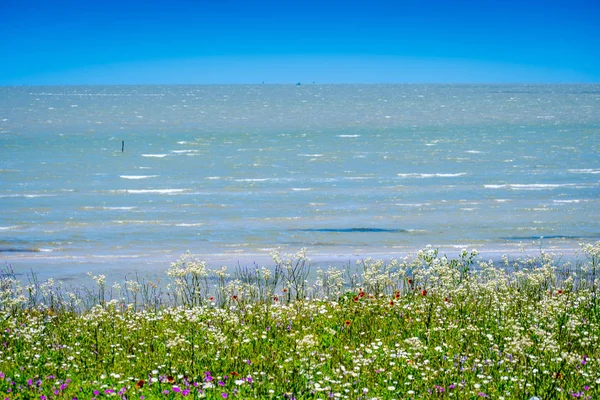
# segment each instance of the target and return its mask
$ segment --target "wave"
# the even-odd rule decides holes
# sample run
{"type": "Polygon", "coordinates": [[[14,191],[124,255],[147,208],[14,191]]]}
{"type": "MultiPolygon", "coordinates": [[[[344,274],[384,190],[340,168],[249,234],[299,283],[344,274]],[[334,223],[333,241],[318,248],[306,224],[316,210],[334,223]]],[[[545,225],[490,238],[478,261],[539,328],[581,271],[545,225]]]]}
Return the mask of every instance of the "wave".
{"type": "Polygon", "coordinates": [[[192,153],[196,153],[199,151],[197,150],[190,149],[186,149],[184,150],[171,150],[172,153],[179,154],[192,153]]]}
{"type": "Polygon", "coordinates": [[[154,178],[160,176],[158,175],[120,175],[120,178],[125,179],[135,180],[144,179],[154,178]]]}
{"type": "Polygon", "coordinates": [[[553,239],[597,239],[600,235],[533,235],[531,236],[516,236],[502,237],[502,239],[507,240],[530,240],[553,239]]]}
{"type": "Polygon", "coordinates": [[[20,226],[16,225],[14,226],[0,226],[0,231],[8,230],[12,230],[20,228],[20,226]]]}
{"type": "Polygon", "coordinates": [[[15,253],[32,253],[39,252],[42,250],[35,248],[6,248],[0,247],[0,253],[4,252],[15,253]]]}
{"type": "Polygon", "coordinates": [[[526,190],[535,190],[554,189],[564,187],[574,187],[578,188],[583,186],[581,185],[570,183],[566,184],[488,184],[484,185],[484,188],[491,189],[503,189],[526,190]]]}
{"type": "Polygon", "coordinates": [[[0,195],[0,198],[16,198],[20,197],[29,198],[48,197],[52,197],[59,196],[56,194],[2,194],[4,195],[0,195]]]}
{"type": "Polygon", "coordinates": [[[568,169],[568,172],[572,173],[585,174],[600,174],[600,169],[568,169]]]}
{"type": "Polygon", "coordinates": [[[105,210],[109,211],[114,210],[130,210],[138,208],[135,206],[116,206],[112,207],[106,206],[101,207],[95,206],[84,206],[80,208],[83,210],[89,211],[98,210],[105,210]]]}
{"type": "Polygon", "coordinates": [[[142,154],[142,157],[158,158],[162,158],[167,156],[167,154],[142,154]]]}
{"type": "Polygon", "coordinates": [[[553,200],[554,203],[561,204],[579,203],[583,202],[587,202],[590,200],[586,199],[572,199],[570,200],[553,200]]]}
{"type": "Polygon", "coordinates": [[[178,193],[189,192],[191,189],[135,189],[137,190],[131,189],[125,189],[121,190],[116,190],[112,192],[117,193],[140,194],[174,194],[178,193]]]}
{"type": "Polygon", "coordinates": [[[275,179],[267,178],[246,178],[244,179],[237,179],[234,181],[239,182],[260,182],[271,181],[275,179]]]}
{"type": "Polygon", "coordinates": [[[321,154],[299,154],[296,156],[305,157],[321,157],[325,155],[321,154]]]}
{"type": "Polygon", "coordinates": [[[440,177],[444,178],[457,177],[467,175],[467,173],[462,172],[460,173],[398,173],[397,175],[402,178],[429,178],[440,177]]]}
{"type": "Polygon", "coordinates": [[[181,223],[179,224],[175,224],[175,226],[180,227],[196,227],[206,225],[203,223],[181,223]]]}
{"type": "Polygon", "coordinates": [[[362,136],[357,134],[355,135],[337,135],[337,137],[344,138],[354,138],[362,136]]]}
{"type": "Polygon", "coordinates": [[[374,228],[366,228],[362,227],[360,228],[320,228],[300,229],[296,229],[296,231],[305,232],[316,232],[339,233],[353,233],[357,232],[364,233],[406,233],[407,231],[403,229],[396,229],[374,228]]]}

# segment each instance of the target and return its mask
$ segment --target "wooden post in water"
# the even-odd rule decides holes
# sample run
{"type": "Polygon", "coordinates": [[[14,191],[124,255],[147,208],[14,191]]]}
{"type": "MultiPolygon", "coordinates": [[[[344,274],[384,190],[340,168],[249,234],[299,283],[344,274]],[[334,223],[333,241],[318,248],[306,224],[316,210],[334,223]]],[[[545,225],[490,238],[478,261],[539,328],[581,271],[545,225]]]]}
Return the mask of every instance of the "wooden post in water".
{"type": "Polygon", "coordinates": [[[124,152],[124,140],[122,140],[122,152],[124,152]]]}

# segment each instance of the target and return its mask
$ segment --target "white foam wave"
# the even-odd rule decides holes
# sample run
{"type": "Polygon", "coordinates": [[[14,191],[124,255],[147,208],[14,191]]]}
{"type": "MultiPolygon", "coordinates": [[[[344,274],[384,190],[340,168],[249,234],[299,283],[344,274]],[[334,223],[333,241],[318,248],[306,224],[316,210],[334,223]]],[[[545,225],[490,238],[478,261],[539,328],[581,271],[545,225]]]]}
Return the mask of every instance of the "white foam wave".
{"type": "Polygon", "coordinates": [[[41,252],[53,252],[53,249],[45,248],[39,248],[38,250],[41,252]]]}
{"type": "Polygon", "coordinates": [[[462,172],[460,173],[431,173],[433,174],[425,173],[398,173],[397,175],[402,178],[430,178],[439,177],[444,178],[457,177],[467,175],[467,173],[462,172]]]}
{"type": "Polygon", "coordinates": [[[103,210],[130,210],[135,209],[138,207],[132,206],[125,206],[123,207],[102,207],[103,210]]]}
{"type": "Polygon", "coordinates": [[[265,178],[246,178],[244,179],[237,179],[234,181],[239,182],[263,182],[268,181],[273,179],[265,178]]]}
{"type": "Polygon", "coordinates": [[[48,197],[54,197],[58,195],[56,194],[2,194],[1,196],[0,194],[0,198],[16,198],[20,197],[29,198],[48,197]]]}
{"type": "Polygon", "coordinates": [[[162,158],[167,156],[167,154],[142,154],[142,157],[158,158],[162,158]]]}
{"type": "Polygon", "coordinates": [[[465,153],[474,154],[481,154],[482,152],[483,151],[473,150],[469,150],[465,151],[465,153]]]}
{"type": "Polygon", "coordinates": [[[118,193],[141,194],[173,194],[187,192],[191,190],[189,189],[141,189],[137,190],[131,189],[126,189],[122,190],[119,190],[113,191],[118,193]]]}
{"type": "Polygon", "coordinates": [[[207,177],[204,179],[211,180],[218,180],[222,178],[218,176],[209,176],[211,177],[207,177]]]}
{"type": "Polygon", "coordinates": [[[17,229],[21,226],[0,226],[0,231],[6,230],[10,230],[17,229]]]}
{"type": "Polygon", "coordinates": [[[22,197],[29,198],[47,197],[54,197],[58,195],[54,194],[26,194],[22,197]]]}
{"type": "Polygon", "coordinates": [[[357,134],[356,134],[354,135],[337,135],[337,137],[344,138],[354,138],[362,136],[357,134]]]}
{"type": "Polygon", "coordinates": [[[524,190],[537,190],[554,189],[564,187],[580,187],[575,184],[488,184],[483,186],[484,188],[493,189],[501,189],[524,190]]]}
{"type": "Polygon", "coordinates": [[[554,203],[561,204],[579,203],[583,202],[587,202],[589,200],[579,199],[571,199],[569,200],[553,200],[554,203]]]}
{"type": "Polygon", "coordinates": [[[146,179],[158,177],[160,175],[120,175],[120,178],[124,179],[135,180],[146,179]]]}
{"type": "Polygon", "coordinates": [[[321,157],[325,155],[321,154],[298,154],[298,156],[305,157],[321,157]]]}
{"type": "Polygon", "coordinates": [[[174,226],[181,227],[195,227],[202,226],[205,224],[203,223],[179,223],[181,224],[177,224],[174,226]]]}
{"type": "Polygon", "coordinates": [[[199,151],[197,150],[193,150],[188,149],[184,150],[173,150],[170,152],[178,154],[192,153],[196,153],[199,151]]]}
{"type": "Polygon", "coordinates": [[[600,174],[600,169],[569,169],[568,172],[572,173],[585,174],[600,174]]]}
{"type": "Polygon", "coordinates": [[[308,191],[312,190],[312,188],[292,188],[293,191],[308,191]]]}

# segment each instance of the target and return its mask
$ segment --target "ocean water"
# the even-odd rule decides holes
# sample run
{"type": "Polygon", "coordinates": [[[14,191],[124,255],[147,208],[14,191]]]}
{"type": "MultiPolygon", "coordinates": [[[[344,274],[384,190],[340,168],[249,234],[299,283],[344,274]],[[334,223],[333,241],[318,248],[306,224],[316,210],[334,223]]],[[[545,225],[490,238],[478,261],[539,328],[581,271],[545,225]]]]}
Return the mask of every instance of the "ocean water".
{"type": "Polygon", "coordinates": [[[234,85],[230,86],[98,86],[0,87],[0,261],[12,264],[17,269],[69,279],[90,270],[123,273],[163,268],[187,250],[214,264],[232,265],[267,260],[271,251],[294,252],[304,247],[314,259],[329,260],[401,256],[430,244],[453,256],[466,247],[494,254],[516,254],[523,248],[572,253],[579,243],[600,241],[600,85],[234,85]]]}

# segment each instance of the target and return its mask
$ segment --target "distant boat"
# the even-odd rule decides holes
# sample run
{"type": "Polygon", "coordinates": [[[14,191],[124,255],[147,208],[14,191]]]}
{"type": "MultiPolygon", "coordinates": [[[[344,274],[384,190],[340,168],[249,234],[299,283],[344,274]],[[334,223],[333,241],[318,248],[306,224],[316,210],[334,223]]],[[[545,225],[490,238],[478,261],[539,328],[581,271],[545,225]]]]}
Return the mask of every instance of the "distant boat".
{"type": "Polygon", "coordinates": [[[296,85],[296,86],[300,86],[301,84],[299,81],[296,85]]]}

